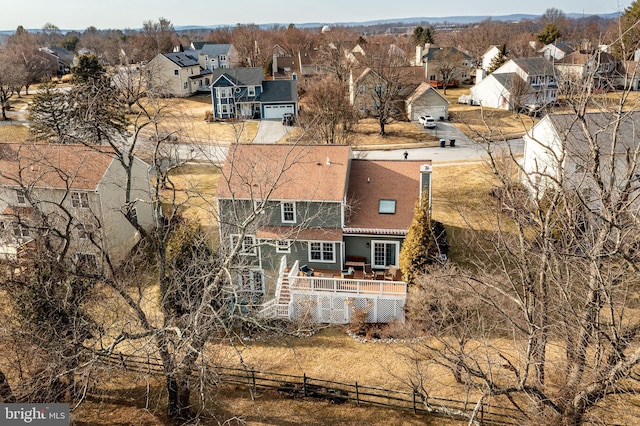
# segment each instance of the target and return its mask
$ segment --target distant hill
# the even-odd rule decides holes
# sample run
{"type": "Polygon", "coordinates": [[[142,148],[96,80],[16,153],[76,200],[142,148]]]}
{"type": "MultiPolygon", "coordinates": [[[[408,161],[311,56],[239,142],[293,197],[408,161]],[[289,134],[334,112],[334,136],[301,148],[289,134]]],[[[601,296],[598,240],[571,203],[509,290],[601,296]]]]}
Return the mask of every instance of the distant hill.
{"type": "MultiPolygon", "coordinates": [[[[489,19],[500,21],[516,22],[524,20],[531,20],[539,18],[540,15],[524,14],[509,14],[511,15],[491,16],[487,15],[483,16],[458,16],[436,17],[418,17],[378,20],[358,22],[354,21],[348,22],[313,22],[294,24],[299,28],[311,28],[320,27],[325,25],[342,26],[369,26],[391,24],[398,24],[407,25],[423,23],[430,24],[467,24],[479,22],[489,19]]],[[[233,26],[231,25],[211,24],[213,25],[191,25],[175,26],[176,31],[202,30],[233,26]]],[[[566,16],[575,19],[592,16],[598,16],[602,18],[609,19],[617,18],[621,13],[616,13],[589,15],[577,13],[567,13],[566,16]]],[[[258,25],[264,29],[272,28],[276,25],[281,26],[286,26],[290,23],[268,23],[258,25]]],[[[0,35],[10,35],[14,33],[15,29],[10,30],[0,30],[0,35]]],[[[29,32],[40,32],[42,29],[28,29],[29,32]]],[[[65,29],[61,32],[77,31],[65,29]]]]}

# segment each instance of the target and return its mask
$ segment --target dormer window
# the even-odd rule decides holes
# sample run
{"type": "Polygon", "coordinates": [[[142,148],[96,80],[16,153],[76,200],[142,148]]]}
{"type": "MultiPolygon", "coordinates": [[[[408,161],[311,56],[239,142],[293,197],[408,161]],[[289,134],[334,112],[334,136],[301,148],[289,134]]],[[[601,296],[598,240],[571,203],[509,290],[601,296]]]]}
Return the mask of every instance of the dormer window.
{"type": "Polygon", "coordinates": [[[281,218],[283,223],[296,223],[296,210],[294,202],[281,202],[281,218]]]}
{"type": "Polygon", "coordinates": [[[379,201],[379,214],[395,214],[396,210],[396,200],[382,199],[380,200],[379,201]]]}
{"type": "Polygon", "coordinates": [[[72,206],[75,208],[88,208],[89,206],[88,195],[86,192],[72,192],[71,194],[71,198],[72,206]]]}
{"type": "Polygon", "coordinates": [[[250,96],[255,96],[256,94],[255,87],[253,86],[248,86],[247,89],[247,95],[250,96]]]}

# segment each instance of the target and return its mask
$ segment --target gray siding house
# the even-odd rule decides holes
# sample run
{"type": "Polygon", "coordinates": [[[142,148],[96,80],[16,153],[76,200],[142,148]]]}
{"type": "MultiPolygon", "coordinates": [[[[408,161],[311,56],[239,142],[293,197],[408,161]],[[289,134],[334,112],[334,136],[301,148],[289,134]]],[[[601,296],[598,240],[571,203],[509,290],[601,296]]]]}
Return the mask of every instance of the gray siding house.
{"type": "Polygon", "coordinates": [[[320,322],[348,322],[350,313],[345,304],[347,298],[376,299],[365,303],[381,304],[381,311],[370,312],[372,321],[382,321],[402,317],[406,286],[396,269],[400,249],[413,218],[415,204],[421,196],[430,194],[431,166],[423,161],[374,161],[354,159],[349,146],[319,145],[315,146],[239,144],[231,147],[221,180],[227,183],[218,186],[217,199],[220,222],[220,237],[223,247],[241,246],[238,270],[244,290],[261,288],[271,300],[265,308],[270,314],[292,318],[300,314],[302,299],[313,298],[313,316],[320,322]]]}

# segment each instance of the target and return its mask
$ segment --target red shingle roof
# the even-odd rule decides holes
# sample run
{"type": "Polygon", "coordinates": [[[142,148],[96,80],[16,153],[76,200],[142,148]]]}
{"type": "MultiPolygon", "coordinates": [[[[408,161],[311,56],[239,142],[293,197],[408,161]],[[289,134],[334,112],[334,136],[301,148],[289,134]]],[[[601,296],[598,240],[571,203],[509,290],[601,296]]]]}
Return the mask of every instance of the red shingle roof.
{"type": "Polygon", "coordinates": [[[349,146],[333,145],[305,145],[237,144],[230,147],[216,194],[218,198],[290,200],[333,201],[341,202],[345,194],[351,152],[349,146]]]}
{"type": "Polygon", "coordinates": [[[355,212],[346,225],[345,232],[359,233],[396,234],[409,228],[413,218],[415,205],[418,199],[420,190],[420,166],[429,163],[428,161],[390,161],[352,160],[348,194],[348,203],[353,203],[355,212]],[[396,201],[395,214],[379,214],[379,203],[380,199],[396,201]]]}
{"type": "Polygon", "coordinates": [[[114,158],[114,150],[104,146],[89,147],[82,145],[31,144],[0,144],[0,185],[17,186],[19,181],[23,185],[44,188],[95,190],[114,158]]]}

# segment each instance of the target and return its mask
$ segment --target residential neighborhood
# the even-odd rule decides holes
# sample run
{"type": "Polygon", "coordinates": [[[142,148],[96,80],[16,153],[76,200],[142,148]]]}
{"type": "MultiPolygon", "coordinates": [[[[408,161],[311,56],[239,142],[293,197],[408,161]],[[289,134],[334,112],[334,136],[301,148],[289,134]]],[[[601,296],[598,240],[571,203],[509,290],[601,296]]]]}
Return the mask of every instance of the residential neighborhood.
{"type": "Polygon", "coordinates": [[[636,397],[640,365],[640,90],[640,0],[619,5],[615,14],[589,1],[578,12],[570,2],[516,6],[495,4],[429,5],[428,17],[412,18],[423,3],[357,7],[328,0],[321,13],[314,5],[193,5],[190,12],[157,4],[151,13],[164,17],[150,19],[132,3],[119,16],[96,5],[94,14],[24,13],[18,3],[0,17],[0,74],[0,368],[0,423],[57,419],[58,424],[266,424],[315,425],[338,424],[549,425],[635,424],[640,415],[636,397]]]}

